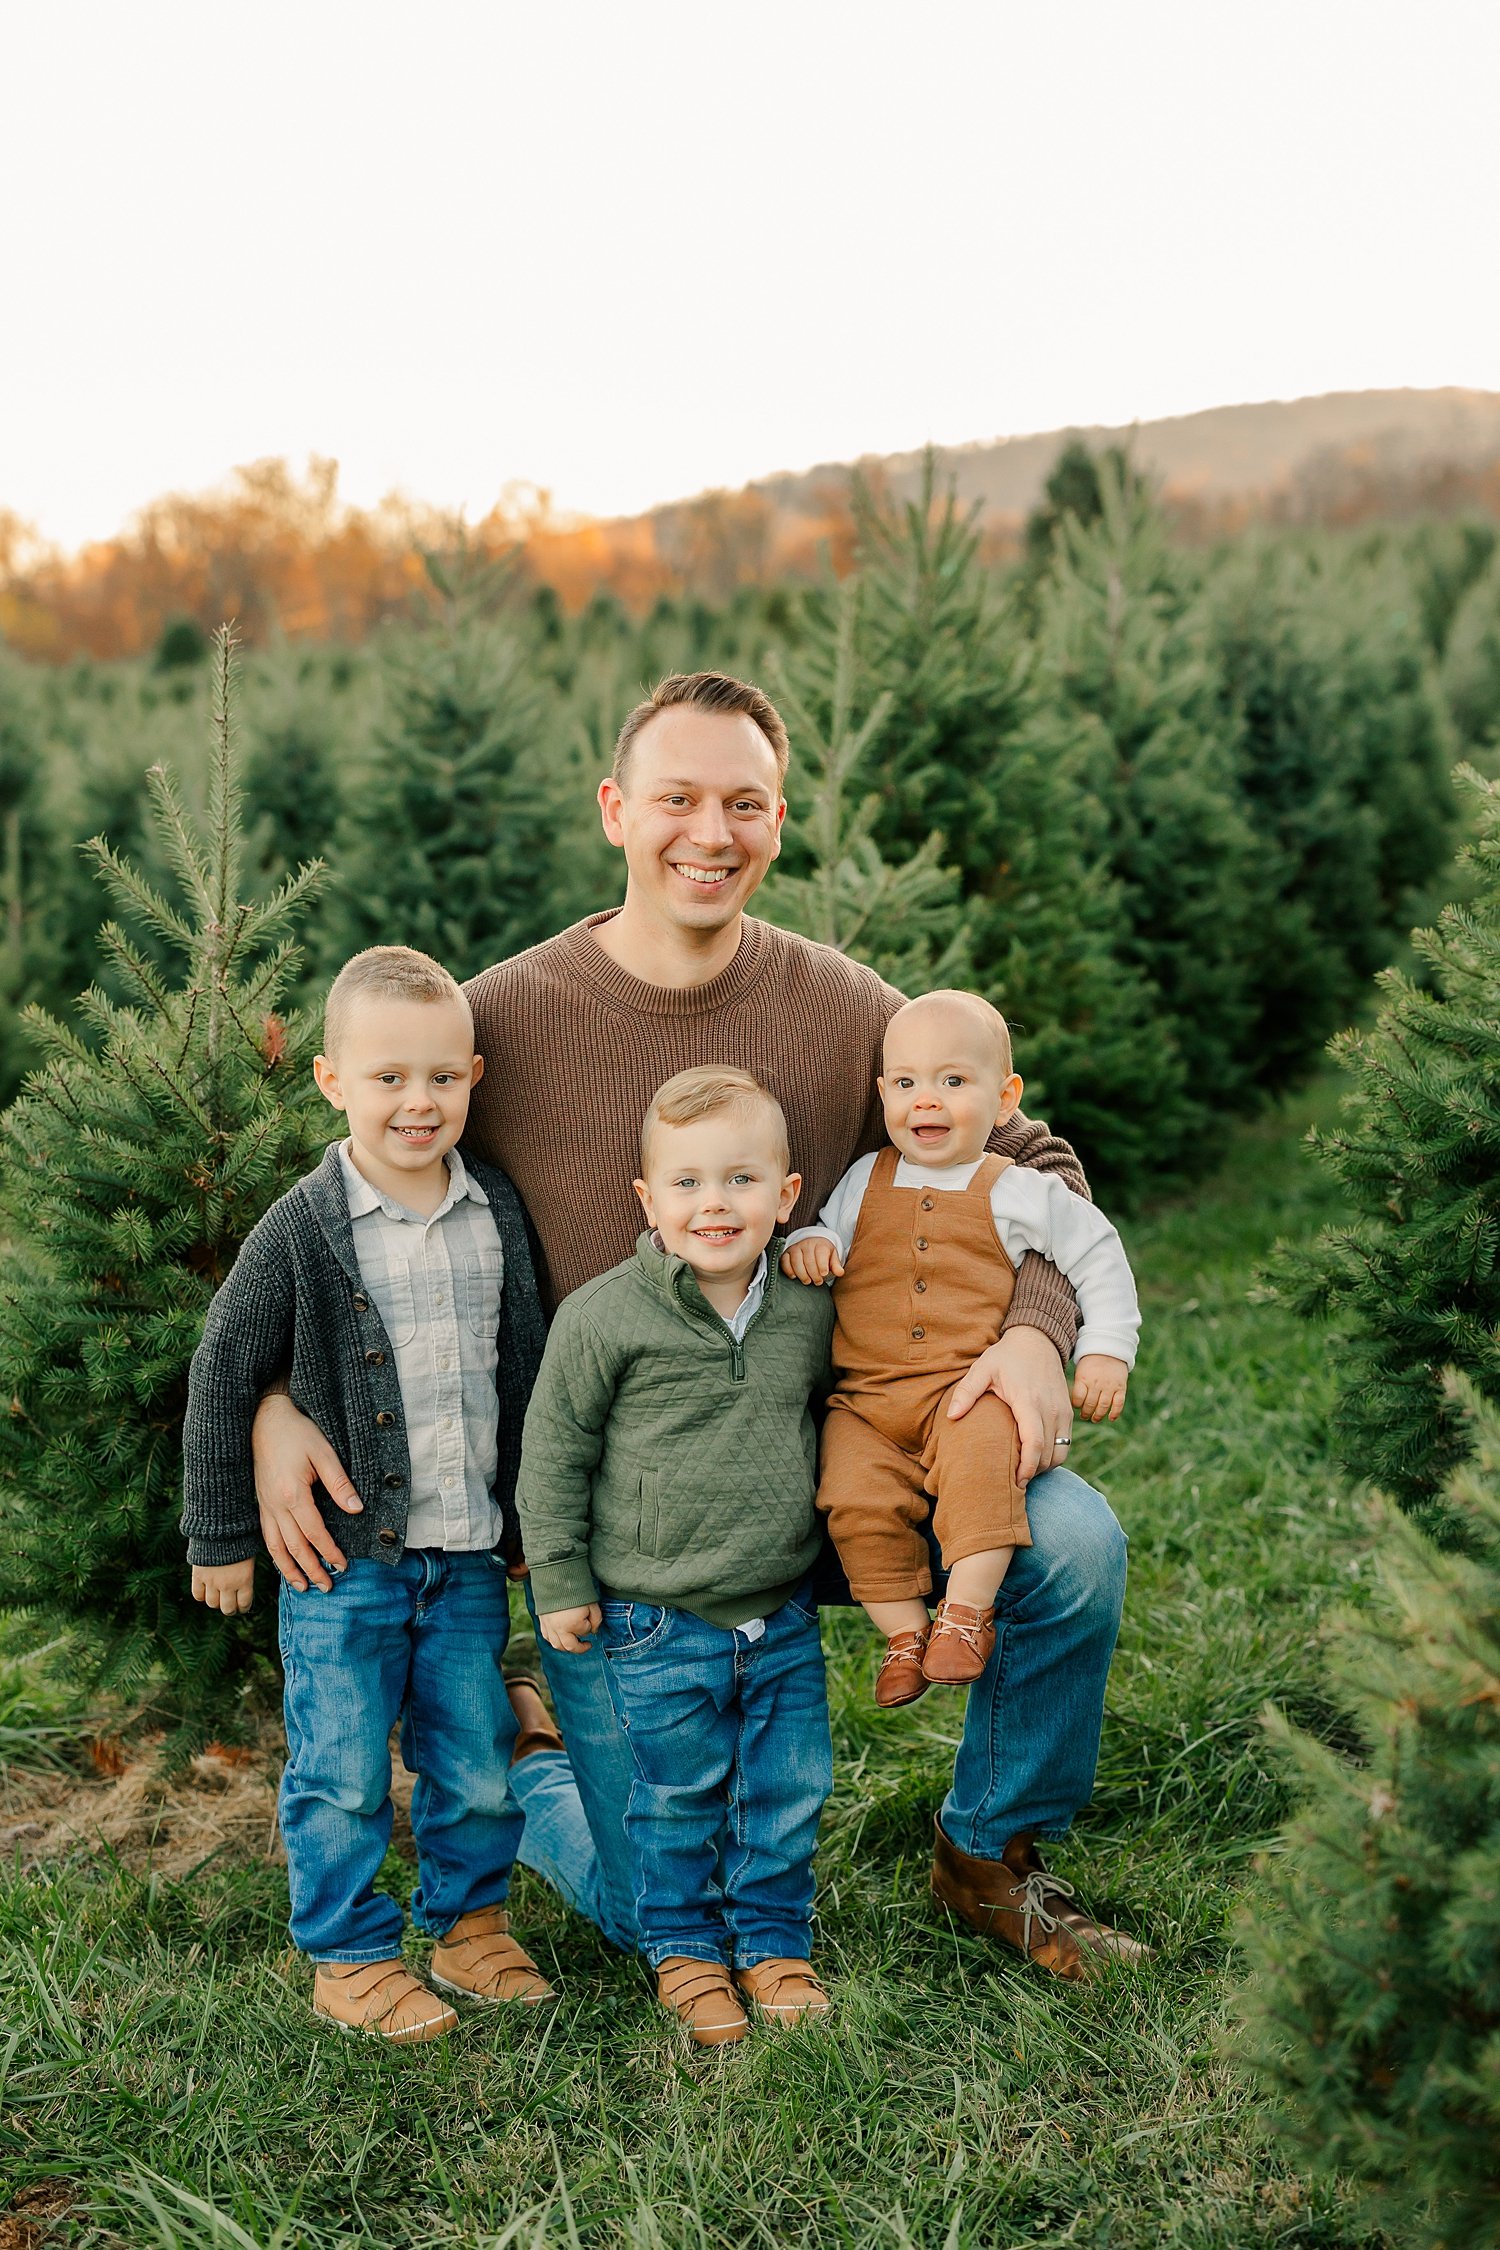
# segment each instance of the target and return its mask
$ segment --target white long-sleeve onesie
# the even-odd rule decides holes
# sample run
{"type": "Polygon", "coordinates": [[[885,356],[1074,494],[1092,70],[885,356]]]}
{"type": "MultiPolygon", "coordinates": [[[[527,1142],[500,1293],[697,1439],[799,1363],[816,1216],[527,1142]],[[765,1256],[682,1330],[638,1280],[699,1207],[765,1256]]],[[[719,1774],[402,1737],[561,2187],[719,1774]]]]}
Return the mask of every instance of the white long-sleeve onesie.
{"type": "MultiPolygon", "coordinates": [[[[1074,1355],[1106,1354],[1134,1366],[1141,1321],[1133,1276],[1117,1230],[1094,1204],[1075,1194],[1056,1175],[1011,1163],[996,1178],[989,1197],[1000,1243],[1015,1266],[1033,1249],[1051,1260],[1072,1284],[1078,1298],[1082,1321],[1074,1355]]],[[[828,1236],[837,1243],[841,1259],[847,1260],[859,1214],[877,1159],[872,1153],[858,1160],[838,1183],[815,1224],[796,1230],[788,1239],[788,1247],[812,1236],[828,1236]]],[[[932,1168],[900,1157],[894,1176],[895,1187],[953,1191],[967,1189],[984,1159],[965,1165],[932,1168]]]]}

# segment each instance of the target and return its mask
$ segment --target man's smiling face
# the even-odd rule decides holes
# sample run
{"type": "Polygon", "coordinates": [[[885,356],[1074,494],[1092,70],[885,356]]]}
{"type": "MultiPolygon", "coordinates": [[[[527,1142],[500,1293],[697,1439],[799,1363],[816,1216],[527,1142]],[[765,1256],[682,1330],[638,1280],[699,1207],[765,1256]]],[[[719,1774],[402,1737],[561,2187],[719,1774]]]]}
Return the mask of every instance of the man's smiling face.
{"type": "Polygon", "coordinates": [[[646,907],[674,927],[701,934],[723,929],[745,908],[778,853],[784,812],[775,756],[764,734],[748,715],[701,711],[685,705],[663,709],[648,721],[632,745],[623,785],[608,778],[600,787],[599,798],[606,836],[625,851],[632,904],[646,907]]]}

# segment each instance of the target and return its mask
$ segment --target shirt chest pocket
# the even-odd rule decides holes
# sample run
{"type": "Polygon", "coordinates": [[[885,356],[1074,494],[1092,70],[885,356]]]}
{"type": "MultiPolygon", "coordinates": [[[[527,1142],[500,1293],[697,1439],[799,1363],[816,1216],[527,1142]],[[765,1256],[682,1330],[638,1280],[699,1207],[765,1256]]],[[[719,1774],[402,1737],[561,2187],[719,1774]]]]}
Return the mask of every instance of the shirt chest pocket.
{"type": "Polygon", "coordinates": [[[503,1257],[500,1246],[496,1244],[465,1253],[462,1292],[469,1327],[474,1334],[493,1343],[497,1336],[503,1280],[503,1257]]]}
{"type": "Polygon", "coordinates": [[[415,1340],[417,1326],[415,1290],[408,1266],[393,1263],[374,1292],[376,1304],[392,1345],[398,1351],[415,1340]]]}

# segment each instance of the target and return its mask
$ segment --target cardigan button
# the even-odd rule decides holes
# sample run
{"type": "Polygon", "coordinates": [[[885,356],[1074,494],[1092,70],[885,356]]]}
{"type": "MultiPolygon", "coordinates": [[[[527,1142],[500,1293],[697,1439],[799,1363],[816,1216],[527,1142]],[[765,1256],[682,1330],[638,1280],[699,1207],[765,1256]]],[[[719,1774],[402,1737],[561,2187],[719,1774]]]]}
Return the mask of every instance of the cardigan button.
{"type": "Polygon", "coordinates": [[[925,1337],[925,1328],[921,1326],[916,1326],[912,1329],[911,1333],[914,1340],[923,1340],[925,1337]]]}
{"type": "Polygon", "coordinates": [[[383,1351],[376,1349],[371,1349],[363,1353],[365,1364],[373,1366],[384,1365],[386,1356],[383,1351]]]}
{"type": "Polygon", "coordinates": [[[360,1311],[368,1310],[370,1301],[367,1294],[361,1291],[355,1291],[352,1300],[353,1306],[360,1311]]]}
{"type": "Polygon", "coordinates": [[[404,1484],[404,1479],[399,1472],[392,1471],[385,1473],[382,1482],[388,1489],[398,1489],[404,1484]]]}
{"type": "Polygon", "coordinates": [[[377,1427],[384,1428],[391,1426],[395,1423],[396,1418],[393,1412],[386,1410],[382,1410],[375,1415],[374,1419],[377,1427]]]}
{"type": "Polygon", "coordinates": [[[398,1544],[398,1534],[392,1527],[385,1527],[379,1530],[377,1537],[380,1544],[387,1547],[392,1547],[398,1544]]]}

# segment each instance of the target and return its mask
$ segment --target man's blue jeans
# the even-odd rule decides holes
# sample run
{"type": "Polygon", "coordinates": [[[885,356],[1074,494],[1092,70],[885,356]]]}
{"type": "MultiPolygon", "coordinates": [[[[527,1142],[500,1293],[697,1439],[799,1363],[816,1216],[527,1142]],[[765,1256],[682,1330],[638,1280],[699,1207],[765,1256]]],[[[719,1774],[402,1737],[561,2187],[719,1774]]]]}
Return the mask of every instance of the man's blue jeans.
{"type": "MultiPolygon", "coordinates": [[[[390,1729],[400,1717],[403,1760],[418,1776],[411,1804],[420,1878],[411,1903],[416,1926],[438,1936],[471,1910],[505,1901],[524,1816],[507,1779],[517,1728],[500,1673],[509,1620],[504,1570],[489,1553],[409,1550],[392,1566],[364,1558],[351,1560],[327,1594],[281,1586],[279,1618],[288,1755],[280,1790],[280,1825],[288,1856],[293,1942],[316,1960],[354,1963],[386,1959],[400,1952],[404,1917],[395,1899],[373,1889],[392,1831],[390,1729]]],[[[580,1821],[573,1848],[590,1849],[580,1821]]]]}
{"type": "MultiPolygon", "coordinates": [[[[940,1819],[951,1841],[973,1856],[994,1860],[1019,1833],[1062,1834],[1091,1794],[1098,1755],[1106,1682],[1122,1615],[1126,1572],[1126,1537],[1103,1496],[1065,1468],[1036,1477],[1028,1489],[1028,1513],[1034,1544],[1017,1552],[997,1603],[997,1647],[984,1675],[968,1692],[962,1738],[940,1819]]],[[[639,1943],[624,1822],[633,1762],[609,1697],[599,1637],[588,1654],[568,1656],[542,1645],[542,1658],[594,1846],[547,1870],[564,1894],[626,1950],[639,1943]]],[[[578,1832],[559,1822],[553,1832],[560,1843],[578,1832]]],[[[518,1777],[543,1761],[536,1757],[516,1769],[518,1777]]],[[[522,1858],[535,1867],[541,1861],[523,1846],[522,1858]]]]}
{"type": "Polygon", "coordinates": [[[794,1598],[772,1612],[757,1635],[712,1625],[685,1611],[632,1602],[605,1601],[602,1632],[607,1682],[634,1764],[623,1822],[635,1868],[635,1901],[645,1955],[652,1968],[677,1955],[747,1967],[775,1958],[806,1959],[811,1949],[812,1867],[819,1817],[832,1785],[832,1758],[822,1649],[816,1610],[794,1598]]]}

